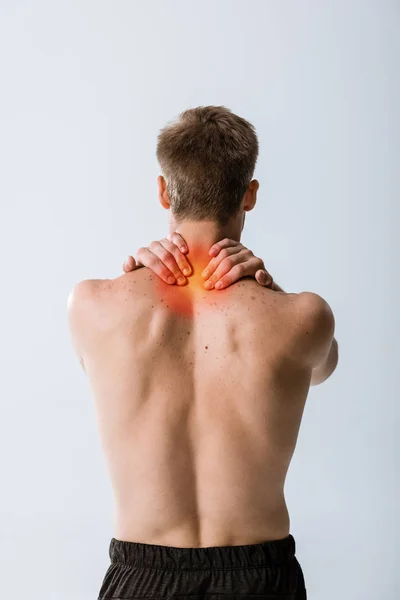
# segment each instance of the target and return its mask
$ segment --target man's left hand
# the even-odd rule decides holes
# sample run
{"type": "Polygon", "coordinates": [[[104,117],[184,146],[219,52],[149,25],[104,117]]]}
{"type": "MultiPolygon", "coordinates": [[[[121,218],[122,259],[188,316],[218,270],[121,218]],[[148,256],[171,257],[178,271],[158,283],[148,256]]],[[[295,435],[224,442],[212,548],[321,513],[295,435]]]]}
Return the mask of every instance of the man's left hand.
{"type": "Polygon", "coordinates": [[[247,248],[237,241],[226,238],[213,245],[210,249],[209,253],[212,257],[208,265],[201,275],[205,280],[205,289],[224,289],[245,276],[254,276],[257,282],[264,287],[272,287],[273,283],[273,279],[266,269],[263,260],[255,256],[252,251],[247,248]]]}

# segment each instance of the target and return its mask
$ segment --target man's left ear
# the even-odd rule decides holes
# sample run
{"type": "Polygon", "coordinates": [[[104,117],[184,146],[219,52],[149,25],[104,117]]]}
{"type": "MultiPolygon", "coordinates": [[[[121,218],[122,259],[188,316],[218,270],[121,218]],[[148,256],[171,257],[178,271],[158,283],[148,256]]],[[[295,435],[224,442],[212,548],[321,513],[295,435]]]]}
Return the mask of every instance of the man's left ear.
{"type": "Polygon", "coordinates": [[[246,191],[244,200],[243,209],[245,211],[249,211],[253,209],[256,203],[257,197],[257,192],[259,188],[259,182],[255,179],[250,182],[250,183],[246,191]]]}

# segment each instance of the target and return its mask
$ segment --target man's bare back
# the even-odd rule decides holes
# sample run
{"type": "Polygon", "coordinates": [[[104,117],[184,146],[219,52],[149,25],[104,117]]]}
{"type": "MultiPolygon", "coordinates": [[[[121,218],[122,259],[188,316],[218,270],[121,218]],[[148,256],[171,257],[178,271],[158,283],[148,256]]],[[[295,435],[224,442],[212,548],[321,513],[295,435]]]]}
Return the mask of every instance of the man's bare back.
{"type": "Polygon", "coordinates": [[[115,495],[115,537],[122,540],[181,547],[225,546],[256,543],[283,538],[289,534],[290,524],[284,496],[285,477],[294,451],[313,369],[329,349],[325,338],[318,339],[325,308],[314,294],[285,294],[261,287],[255,280],[245,278],[223,291],[205,291],[194,278],[185,287],[169,286],[161,281],[149,270],[144,268],[111,280],[85,281],[74,294],[81,295],[79,318],[85,367],[94,397],[101,438],[115,495]]]}

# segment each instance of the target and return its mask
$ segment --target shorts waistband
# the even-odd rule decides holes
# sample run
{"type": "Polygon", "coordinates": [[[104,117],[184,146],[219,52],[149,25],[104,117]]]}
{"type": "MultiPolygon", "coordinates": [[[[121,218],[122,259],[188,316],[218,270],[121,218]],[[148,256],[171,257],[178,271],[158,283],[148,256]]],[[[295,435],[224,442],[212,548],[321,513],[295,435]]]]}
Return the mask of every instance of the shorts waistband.
{"type": "Polygon", "coordinates": [[[109,554],[112,563],[120,563],[131,566],[160,568],[173,570],[219,568],[224,569],[246,567],[275,565],[284,563],[294,558],[296,549],[294,537],[290,534],[285,538],[248,545],[226,546],[218,546],[198,548],[184,548],[124,541],[112,538],[110,543],[109,554]]]}

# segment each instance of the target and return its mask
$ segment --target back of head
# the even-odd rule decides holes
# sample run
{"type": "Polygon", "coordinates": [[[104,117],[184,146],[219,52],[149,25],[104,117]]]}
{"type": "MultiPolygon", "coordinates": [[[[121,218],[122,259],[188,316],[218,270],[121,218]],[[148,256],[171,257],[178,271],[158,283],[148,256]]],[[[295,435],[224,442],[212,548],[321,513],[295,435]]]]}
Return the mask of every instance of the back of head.
{"type": "Polygon", "coordinates": [[[160,133],[158,138],[157,155],[165,180],[172,211],[176,220],[181,221],[188,219],[196,221],[207,220],[215,221],[223,227],[239,209],[240,204],[253,175],[258,155],[258,142],[254,127],[246,120],[234,114],[225,106],[202,106],[184,111],[175,122],[167,125],[160,133]]]}

